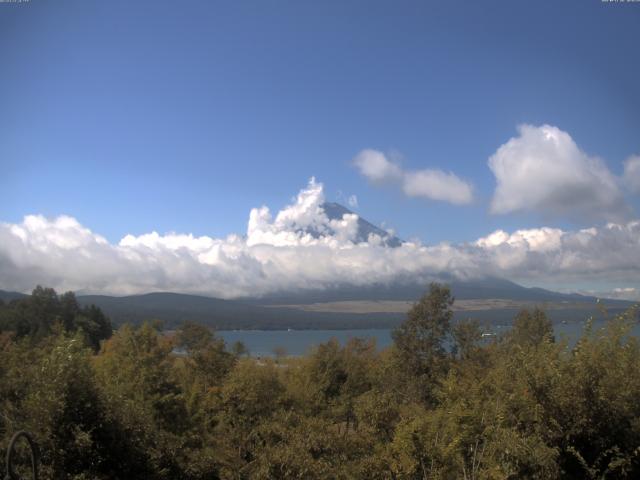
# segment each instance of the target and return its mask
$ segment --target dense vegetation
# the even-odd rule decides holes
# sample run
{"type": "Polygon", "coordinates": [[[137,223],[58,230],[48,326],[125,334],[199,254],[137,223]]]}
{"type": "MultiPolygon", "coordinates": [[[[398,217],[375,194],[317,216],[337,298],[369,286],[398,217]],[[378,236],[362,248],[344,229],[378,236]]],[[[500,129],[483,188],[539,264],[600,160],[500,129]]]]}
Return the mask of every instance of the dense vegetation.
{"type": "Polygon", "coordinates": [[[547,316],[540,310],[520,312],[510,333],[492,342],[482,342],[478,325],[471,322],[452,323],[450,289],[434,283],[394,334],[394,346],[381,352],[369,341],[355,339],[343,346],[332,340],[301,358],[254,359],[245,355],[241,344],[230,348],[203,326],[186,323],[173,338],[162,334],[158,325],[123,326],[111,335],[111,325],[97,308],[79,308],[72,294],[58,296],[51,290],[38,288],[30,298],[0,306],[0,453],[4,453],[10,434],[21,428],[33,432],[41,448],[44,478],[59,479],[245,479],[332,478],[379,479],[640,478],[640,342],[628,333],[637,316],[634,310],[610,320],[603,330],[588,329],[573,348],[555,339],[547,316]],[[175,347],[185,348],[189,355],[175,355],[175,347]]]}

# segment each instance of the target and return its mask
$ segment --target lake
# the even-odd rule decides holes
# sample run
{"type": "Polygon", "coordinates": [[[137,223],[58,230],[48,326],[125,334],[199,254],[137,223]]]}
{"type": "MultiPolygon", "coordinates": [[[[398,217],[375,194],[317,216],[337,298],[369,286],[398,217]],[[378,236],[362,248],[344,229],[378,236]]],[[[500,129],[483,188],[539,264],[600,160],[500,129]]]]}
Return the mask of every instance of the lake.
{"type": "MultiPolygon", "coordinates": [[[[374,338],[379,349],[388,347],[392,342],[390,329],[356,329],[354,330],[276,330],[272,331],[254,330],[219,331],[215,333],[222,337],[229,346],[237,341],[242,341],[248,349],[251,355],[257,357],[273,356],[275,347],[283,347],[288,355],[302,355],[306,353],[312,348],[335,337],[343,345],[351,338],[357,337],[362,338],[374,338]]],[[[583,322],[563,324],[559,323],[554,325],[555,336],[559,340],[565,336],[570,345],[576,342],[585,327],[583,322]]],[[[510,326],[499,326],[492,326],[491,331],[498,334],[508,330],[510,326]]],[[[600,328],[604,325],[604,321],[596,321],[592,324],[594,329],[600,328]]],[[[633,335],[640,336],[640,325],[636,325],[633,330],[633,335]]]]}

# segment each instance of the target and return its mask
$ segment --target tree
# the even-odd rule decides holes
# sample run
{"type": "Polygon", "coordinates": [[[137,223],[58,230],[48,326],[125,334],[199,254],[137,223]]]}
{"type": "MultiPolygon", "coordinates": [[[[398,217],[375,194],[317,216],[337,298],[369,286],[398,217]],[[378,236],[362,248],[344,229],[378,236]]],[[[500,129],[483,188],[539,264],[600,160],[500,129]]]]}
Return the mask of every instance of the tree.
{"type": "Polygon", "coordinates": [[[185,361],[193,370],[206,389],[221,382],[222,378],[230,371],[236,359],[235,355],[227,351],[224,340],[218,337],[207,327],[191,322],[185,322],[176,335],[176,344],[186,350],[189,355],[185,361]]]}
{"type": "Polygon", "coordinates": [[[280,345],[278,345],[273,348],[273,354],[275,355],[276,361],[277,363],[281,363],[286,357],[287,355],[287,351],[285,347],[280,345]]]}
{"type": "Polygon", "coordinates": [[[58,296],[54,289],[37,286],[29,297],[11,302],[7,307],[1,309],[0,322],[0,330],[12,330],[17,338],[28,337],[33,343],[37,343],[60,328],[65,332],[72,333],[82,329],[86,342],[96,353],[99,349],[101,341],[105,340],[112,335],[112,327],[110,321],[98,307],[92,305],[81,308],[73,292],[67,292],[58,296]]]}
{"type": "Polygon", "coordinates": [[[173,344],[170,339],[159,334],[148,322],[136,329],[125,324],[104,346],[102,352],[95,360],[95,370],[102,399],[108,407],[108,420],[117,439],[116,445],[123,460],[117,465],[121,472],[115,478],[178,478],[184,444],[189,437],[187,433],[190,426],[184,398],[174,373],[172,352],[173,344]]]}
{"type": "Polygon", "coordinates": [[[67,331],[72,331],[75,327],[75,320],[80,311],[80,307],[78,303],[75,294],[70,291],[59,296],[58,300],[59,318],[66,332],[67,331]]]}
{"type": "Polygon", "coordinates": [[[39,285],[33,291],[31,296],[22,302],[25,308],[22,310],[23,314],[23,318],[29,325],[29,336],[35,341],[39,340],[51,333],[52,326],[59,318],[59,301],[55,290],[51,288],[45,288],[39,285]]]}
{"type": "Polygon", "coordinates": [[[418,390],[418,395],[426,402],[433,400],[431,389],[446,369],[446,353],[444,342],[451,330],[450,323],[453,315],[452,306],[454,301],[449,287],[438,283],[431,283],[428,292],[408,311],[407,318],[392,334],[400,364],[410,376],[415,379],[418,390]]]}
{"type": "Polygon", "coordinates": [[[477,350],[478,344],[482,337],[482,332],[480,328],[480,324],[474,320],[458,322],[452,329],[453,345],[453,353],[463,359],[467,359],[471,357],[473,353],[477,350]]]}
{"type": "Polygon", "coordinates": [[[232,344],[231,350],[233,354],[237,357],[248,356],[250,353],[248,349],[245,344],[241,341],[238,340],[232,344]]]}
{"type": "Polygon", "coordinates": [[[554,342],[553,327],[551,322],[544,311],[536,307],[531,311],[527,309],[521,310],[514,319],[513,327],[511,331],[508,335],[509,341],[513,344],[523,347],[529,347],[538,345],[545,341],[554,342]]]}
{"type": "Polygon", "coordinates": [[[30,431],[35,437],[41,452],[41,478],[65,479],[84,474],[89,478],[103,478],[119,460],[115,457],[104,406],[100,398],[91,366],[92,352],[86,346],[79,332],[72,336],[59,331],[57,335],[48,337],[35,346],[25,339],[6,346],[0,354],[0,361],[7,369],[0,374],[0,408],[3,413],[0,425],[4,438],[0,443],[5,447],[8,435],[22,429],[30,431]]]}
{"type": "Polygon", "coordinates": [[[258,363],[251,359],[245,359],[238,362],[230,373],[223,385],[221,395],[221,410],[217,429],[218,437],[224,442],[222,471],[226,473],[223,478],[250,478],[247,471],[256,458],[256,450],[261,442],[258,432],[259,425],[269,420],[273,414],[282,408],[284,388],[279,378],[278,370],[271,359],[258,363]]]}
{"type": "Polygon", "coordinates": [[[185,321],[177,333],[176,338],[176,346],[184,348],[187,352],[191,353],[206,348],[211,342],[214,336],[212,331],[208,328],[202,325],[189,321],[185,321]]]}
{"type": "Polygon", "coordinates": [[[111,337],[113,332],[110,320],[104,314],[96,305],[91,305],[84,308],[76,314],[71,331],[79,329],[84,333],[88,344],[97,352],[100,348],[101,342],[111,337]]]}

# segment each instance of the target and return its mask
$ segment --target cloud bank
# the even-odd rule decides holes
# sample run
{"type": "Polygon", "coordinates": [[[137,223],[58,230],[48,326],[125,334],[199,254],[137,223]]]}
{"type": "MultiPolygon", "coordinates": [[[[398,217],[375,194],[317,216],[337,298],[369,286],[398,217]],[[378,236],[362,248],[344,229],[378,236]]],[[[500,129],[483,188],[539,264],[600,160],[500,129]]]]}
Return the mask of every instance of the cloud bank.
{"type": "Polygon", "coordinates": [[[377,150],[365,149],[354,158],[353,163],[362,175],[372,182],[379,184],[386,183],[398,185],[407,196],[428,198],[432,200],[448,202],[457,205],[462,205],[471,203],[473,199],[473,189],[471,184],[461,179],[452,173],[434,169],[426,169],[414,171],[405,171],[396,163],[387,158],[385,154],[377,150]]]}
{"type": "MultiPolygon", "coordinates": [[[[630,211],[624,202],[619,180],[609,170],[601,159],[589,156],[580,149],[569,134],[556,127],[548,125],[539,126],[522,125],[518,127],[518,135],[501,146],[489,160],[488,164],[496,179],[497,184],[491,205],[491,213],[503,214],[519,211],[534,211],[548,217],[576,218],[583,220],[587,218],[620,221],[630,211]]],[[[640,167],[633,159],[628,162],[630,182],[634,184],[640,167]]]]}
{"type": "Polygon", "coordinates": [[[624,165],[624,181],[627,186],[632,193],[640,194],[640,156],[637,155],[629,157],[625,162],[624,165]]]}
{"type": "Polygon", "coordinates": [[[307,187],[300,191],[295,201],[274,216],[266,206],[251,210],[246,234],[217,238],[174,233],[161,235],[155,232],[139,236],[127,235],[114,245],[67,215],[51,219],[36,215],[27,216],[20,224],[0,223],[0,289],[28,291],[38,283],[59,289],[108,294],[131,294],[155,291],[169,291],[200,294],[224,298],[261,295],[284,290],[319,289],[346,283],[357,285],[394,282],[401,278],[422,281],[445,274],[464,279],[492,275],[535,282],[603,279],[622,288],[638,287],[637,280],[640,276],[640,220],[575,231],[544,228],[507,232],[500,230],[470,243],[426,245],[409,241],[396,248],[387,247],[377,235],[370,235],[365,242],[357,242],[357,214],[345,214],[341,220],[330,220],[321,208],[324,199],[323,186],[312,179],[307,187]]]}

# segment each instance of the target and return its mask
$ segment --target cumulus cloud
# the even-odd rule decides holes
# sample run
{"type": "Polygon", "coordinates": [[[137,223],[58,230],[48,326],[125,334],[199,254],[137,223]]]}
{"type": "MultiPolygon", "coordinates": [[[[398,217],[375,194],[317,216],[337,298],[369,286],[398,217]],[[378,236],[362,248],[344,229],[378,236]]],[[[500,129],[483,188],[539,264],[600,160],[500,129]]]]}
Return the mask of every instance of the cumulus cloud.
{"type": "Polygon", "coordinates": [[[462,180],[452,173],[448,173],[438,170],[425,169],[417,171],[405,173],[404,179],[402,187],[406,195],[413,197],[422,197],[449,202],[458,205],[469,204],[472,200],[472,188],[470,184],[462,180]]]}
{"type": "Polygon", "coordinates": [[[539,126],[521,125],[518,129],[518,135],[501,146],[490,158],[488,164],[496,179],[497,184],[491,205],[491,213],[502,214],[524,210],[534,211],[547,216],[562,216],[582,219],[591,218],[620,221],[628,211],[623,199],[618,179],[611,173],[601,159],[589,156],[580,149],[569,134],[556,127],[548,125],[539,126]]]}
{"type": "Polygon", "coordinates": [[[380,183],[401,180],[403,176],[403,172],[399,165],[389,160],[383,152],[371,149],[366,149],[359,152],[353,160],[354,165],[359,169],[360,173],[370,181],[380,183]]]}
{"type": "Polygon", "coordinates": [[[523,230],[509,233],[499,230],[474,242],[488,257],[492,271],[501,272],[513,278],[526,279],[563,280],[568,281],[605,280],[609,281],[622,280],[637,282],[640,265],[640,221],[632,221],[624,224],[609,223],[603,227],[595,227],[574,231],[568,231],[552,228],[542,228],[523,230]]]}
{"type": "Polygon", "coordinates": [[[625,161],[624,166],[624,181],[629,190],[636,194],[640,194],[640,156],[636,155],[630,157],[625,161]]]}
{"type": "Polygon", "coordinates": [[[399,185],[402,190],[407,196],[428,198],[428,199],[448,202],[457,205],[470,204],[473,199],[473,190],[470,183],[461,179],[452,173],[434,169],[426,169],[414,171],[405,171],[396,163],[391,160],[382,152],[370,149],[362,150],[354,159],[353,162],[363,176],[375,184],[387,183],[399,185]]]}
{"type": "Polygon", "coordinates": [[[359,205],[358,204],[358,199],[356,195],[355,194],[348,197],[350,198],[347,199],[347,203],[351,209],[352,208],[357,209],[359,205]]]}
{"type": "Polygon", "coordinates": [[[443,275],[466,279],[491,275],[532,282],[604,280],[631,288],[640,288],[640,220],[575,231],[543,228],[507,232],[500,230],[470,243],[426,245],[416,242],[406,242],[395,248],[388,247],[374,234],[365,241],[358,241],[358,215],[346,214],[340,219],[329,219],[321,207],[324,201],[323,185],[313,180],[301,191],[293,203],[274,215],[265,206],[251,210],[246,235],[233,234],[223,238],[172,233],[162,235],[155,232],[137,236],[127,235],[114,245],[67,215],[51,219],[37,215],[27,216],[20,224],[0,223],[0,289],[28,291],[38,283],[59,289],[108,294],[129,294],[159,291],[193,293],[225,298],[261,295],[284,290],[323,288],[340,284],[365,285],[408,279],[423,281],[443,275]]]}

